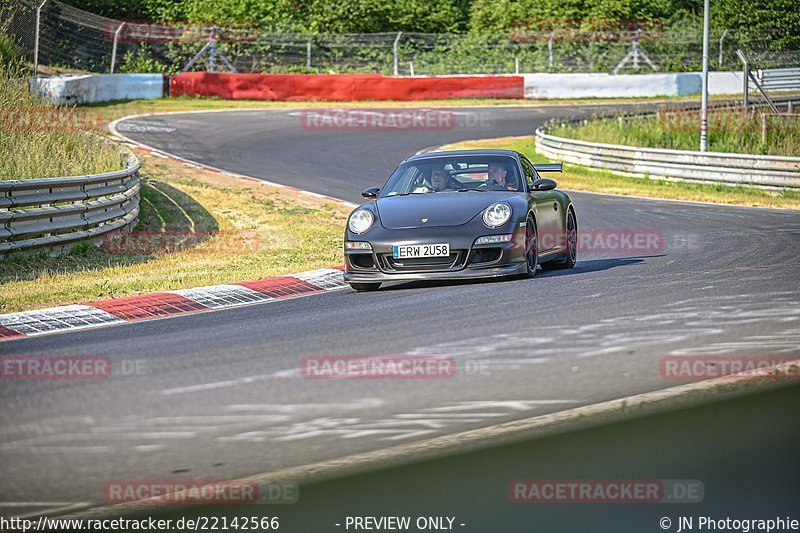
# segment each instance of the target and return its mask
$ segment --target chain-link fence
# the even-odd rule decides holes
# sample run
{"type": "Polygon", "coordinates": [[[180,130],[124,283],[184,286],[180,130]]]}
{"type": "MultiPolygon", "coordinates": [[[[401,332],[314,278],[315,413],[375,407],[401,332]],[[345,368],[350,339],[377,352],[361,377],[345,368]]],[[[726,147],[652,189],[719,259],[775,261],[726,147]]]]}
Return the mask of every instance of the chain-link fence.
{"type": "MultiPolygon", "coordinates": [[[[39,65],[91,72],[178,72],[190,66],[191,70],[224,70],[230,66],[240,72],[284,73],[378,73],[390,75],[506,74],[538,72],[668,72],[701,70],[702,37],[701,32],[649,27],[644,30],[625,27],[603,31],[568,28],[527,29],[500,35],[395,33],[359,34],[284,34],[270,33],[255,25],[240,23],[221,23],[217,26],[165,25],[142,22],[112,20],[83,11],[54,0],[46,0],[41,8],[38,54],[39,65]]],[[[775,51],[769,31],[752,30],[748,32],[722,30],[712,32],[713,51],[711,69],[740,68],[734,51],[738,48],[746,50],[756,69],[799,64],[800,52],[775,51]]],[[[35,61],[37,9],[43,0],[0,0],[7,32],[30,64],[35,61]]]]}

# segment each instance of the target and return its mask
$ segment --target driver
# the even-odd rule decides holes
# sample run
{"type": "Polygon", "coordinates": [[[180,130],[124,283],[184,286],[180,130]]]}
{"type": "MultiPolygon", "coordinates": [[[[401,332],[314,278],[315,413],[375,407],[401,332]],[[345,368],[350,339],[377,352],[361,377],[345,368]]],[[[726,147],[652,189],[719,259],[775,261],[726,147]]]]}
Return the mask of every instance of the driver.
{"type": "Polygon", "coordinates": [[[419,186],[412,192],[417,193],[422,193],[439,192],[448,189],[450,178],[447,171],[442,167],[432,169],[430,180],[431,186],[430,188],[426,185],[419,186]]]}
{"type": "Polygon", "coordinates": [[[431,184],[434,192],[439,192],[447,189],[448,181],[449,177],[447,171],[443,168],[437,168],[432,171],[431,176],[431,184]]]}
{"type": "Polygon", "coordinates": [[[496,163],[489,163],[487,173],[488,179],[495,182],[502,187],[511,190],[516,190],[517,188],[512,177],[508,176],[508,172],[504,165],[496,163]]]}

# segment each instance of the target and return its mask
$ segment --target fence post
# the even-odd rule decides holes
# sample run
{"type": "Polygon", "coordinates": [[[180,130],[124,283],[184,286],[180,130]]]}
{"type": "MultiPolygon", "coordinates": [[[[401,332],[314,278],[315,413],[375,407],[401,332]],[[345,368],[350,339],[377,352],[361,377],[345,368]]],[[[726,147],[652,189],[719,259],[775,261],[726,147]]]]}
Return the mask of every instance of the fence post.
{"type": "Polygon", "coordinates": [[[112,56],[111,61],[110,74],[114,74],[117,51],[119,36],[126,23],[122,22],[115,32],[114,34],[114,38],[112,50],[112,56]]]}
{"type": "Polygon", "coordinates": [[[743,115],[746,115],[748,110],[749,104],[749,79],[750,75],[749,62],[744,54],[741,49],[737,49],[736,53],[739,59],[743,64],[743,102],[742,107],[743,111],[743,115]]]}
{"type": "Polygon", "coordinates": [[[399,32],[396,37],[393,44],[393,60],[394,58],[393,67],[393,75],[398,77],[399,73],[399,57],[398,44],[403,32],[399,32]]]}
{"type": "Polygon", "coordinates": [[[520,68],[519,57],[515,57],[515,74],[519,75],[520,71],[520,68]]]}
{"type": "Polygon", "coordinates": [[[548,40],[549,67],[551,70],[553,67],[554,60],[553,57],[553,45],[556,33],[556,30],[553,30],[548,40]]]}
{"type": "Polygon", "coordinates": [[[718,66],[721,68],[723,65],[723,42],[726,36],[730,30],[726,28],[723,32],[719,41],[719,51],[718,66]]]}
{"type": "Polygon", "coordinates": [[[767,115],[766,113],[762,113],[761,118],[761,138],[762,144],[766,144],[767,122],[767,115]]]}
{"type": "Polygon", "coordinates": [[[312,39],[313,35],[309,33],[307,41],[306,60],[306,66],[307,70],[311,70],[311,55],[312,39]]]}
{"type": "Polygon", "coordinates": [[[704,5],[703,47],[702,66],[702,84],[701,107],[700,142],[700,152],[707,152],[708,130],[708,88],[709,66],[709,43],[710,21],[710,0],[705,0],[704,5]]]}
{"type": "Polygon", "coordinates": [[[41,11],[47,1],[48,0],[41,0],[36,9],[36,19],[34,51],[34,76],[38,76],[38,65],[39,49],[40,31],[41,15],[41,11]]]}

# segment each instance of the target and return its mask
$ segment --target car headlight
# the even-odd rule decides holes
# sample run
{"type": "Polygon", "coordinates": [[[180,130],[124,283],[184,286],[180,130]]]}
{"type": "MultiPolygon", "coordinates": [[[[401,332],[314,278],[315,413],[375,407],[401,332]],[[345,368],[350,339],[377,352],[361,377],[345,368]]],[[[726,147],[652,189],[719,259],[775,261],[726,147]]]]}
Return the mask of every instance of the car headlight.
{"type": "Polygon", "coordinates": [[[495,203],[486,208],[483,215],[483,221],[486,226],[490,228],[496,228],[505,224],[511,218],[512,210],[508,204],[502,203],[495,203]]]}
{"type": "Polygon", "coordinates": [[[371,227],[374,222],[374,216],[371,211],[364,209],[359,209],[351,214],[348,222],[348,226],[351,232],[358,234],[364,233],[371,227]]]}

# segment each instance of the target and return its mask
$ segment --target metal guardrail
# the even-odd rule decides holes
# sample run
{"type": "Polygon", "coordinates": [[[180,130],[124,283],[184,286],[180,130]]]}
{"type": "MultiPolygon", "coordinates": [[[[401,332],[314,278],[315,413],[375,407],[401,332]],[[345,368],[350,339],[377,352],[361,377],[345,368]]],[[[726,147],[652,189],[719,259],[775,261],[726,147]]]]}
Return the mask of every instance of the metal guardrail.
{"type": "Polygon", "coordinates": [[[677,178],[686,180],[735,184],[745,184],[772,187],[800,188],[800,158],[775,156],[644,148],[598,143],[558,137],[546,133],[542,127],[535,131],[537,151],[547,157],[585,166],[605,169],[628,175],[643,177],[677,178]]]}
{"type": "Polygon", "coordinates": [[[56,249],[69,246],[84,240],[98,241],[110,232],[135,224],[139,214],[140,184],[139,170],[142,164],[130,150],[124,147],[126,158],[126,169],[96,175],[20,180],[0,181],[0,257],[4,258],[14,253],[45,249],[56,249]]]}
{"type": "Polygon", "coordinates": [[[800,90],[800,68],[779,68],[777,69],[762,69],[757,71],[756,79],[763,90],[768,91],[795,90],[800,90]]]}

